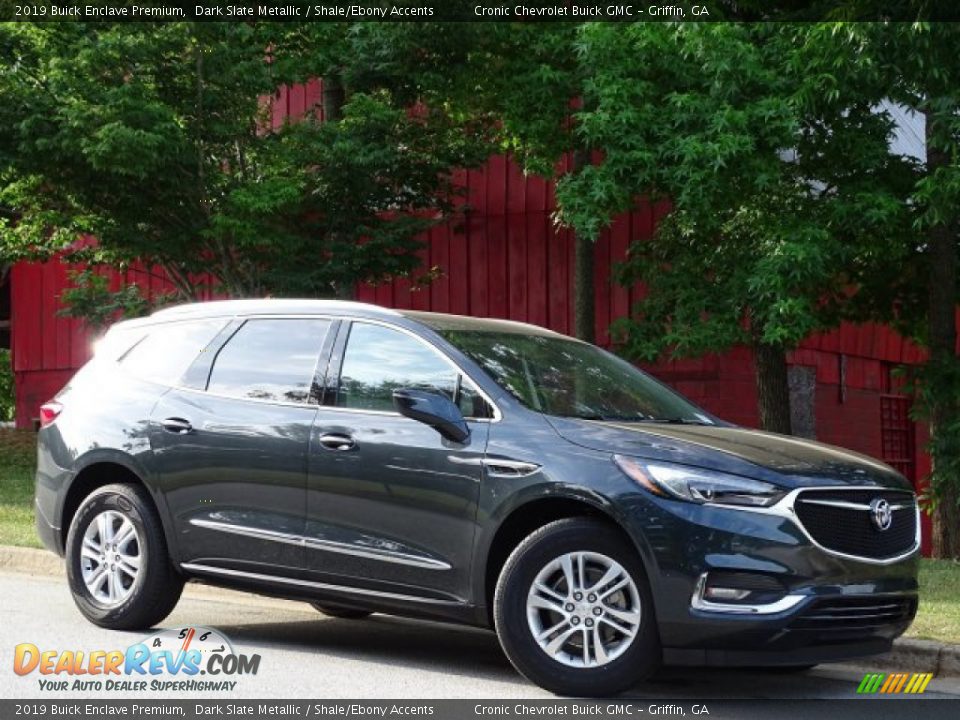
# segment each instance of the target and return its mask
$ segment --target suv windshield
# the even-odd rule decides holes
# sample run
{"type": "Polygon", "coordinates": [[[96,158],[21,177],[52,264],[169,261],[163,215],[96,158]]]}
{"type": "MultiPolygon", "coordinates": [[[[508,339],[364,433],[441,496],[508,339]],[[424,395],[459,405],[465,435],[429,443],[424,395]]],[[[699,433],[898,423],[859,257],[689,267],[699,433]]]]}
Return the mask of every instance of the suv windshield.
{"type": "Polygon", "coordinates": [[[607,420],[712,424],[712,420],[696,407],[629,363],[592,345],[556,336],[458,328],[431,323],[436,331],[477,363],[501,386],[529,408],[549,415],[587,419],[607,420]]]}

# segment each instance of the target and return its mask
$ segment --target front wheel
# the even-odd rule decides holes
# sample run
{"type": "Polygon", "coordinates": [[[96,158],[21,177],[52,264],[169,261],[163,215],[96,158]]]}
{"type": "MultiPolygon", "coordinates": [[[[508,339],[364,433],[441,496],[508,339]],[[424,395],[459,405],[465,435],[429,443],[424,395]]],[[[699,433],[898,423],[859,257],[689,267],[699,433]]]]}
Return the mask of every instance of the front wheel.
{"type": "Polygon", "coordinates": [[[542,687],[558,694],[578,696],[609,696],[622,691],[653,673],[660,664],[661,654],[650,592],[645,573],[634,548],[618,531],[607,524],[592,519],[574,518],[552,522],[527,537],[509,557],[500,575],[494,598],[494,617],[497,634],[509,659],[522,674],[542,687]]]}
{"type": "Polygon", "coordinates": [[[116,630],[147,629],[164,619],[178,602],[183,586],[183,579],[174,569],[170,561],[160,520],[146,491],[134,485],[112,484],[97,489],[84,499],[73,518],[67,538],[66,561],[68,580],[75,603],[83,615],[96,625],[116,630]]]}

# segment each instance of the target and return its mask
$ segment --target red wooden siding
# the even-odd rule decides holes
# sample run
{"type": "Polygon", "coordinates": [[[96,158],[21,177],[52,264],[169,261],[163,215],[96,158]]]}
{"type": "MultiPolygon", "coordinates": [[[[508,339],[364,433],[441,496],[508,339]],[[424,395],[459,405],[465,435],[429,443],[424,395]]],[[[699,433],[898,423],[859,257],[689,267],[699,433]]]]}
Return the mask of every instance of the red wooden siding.
{"type": "MultiPolygon", "coordinates": [[[[11,330],[12,360],[16,381],[16,422],[19,427],[29,427],[37,416],[40,405],[59,391],[69,378],[91,355],[93,338],[80,320],[59,316],[61,292],[69,285],[68,266],[57,259],[46,263],[17,263],[11,270],[12,325],[11,330]]],[[[122,283],[139,285],[150,296],[171,291],[173,287],[163,275],[136,268],[123,273],[109,273],[112,289],[118,289],[122,283]]]]}

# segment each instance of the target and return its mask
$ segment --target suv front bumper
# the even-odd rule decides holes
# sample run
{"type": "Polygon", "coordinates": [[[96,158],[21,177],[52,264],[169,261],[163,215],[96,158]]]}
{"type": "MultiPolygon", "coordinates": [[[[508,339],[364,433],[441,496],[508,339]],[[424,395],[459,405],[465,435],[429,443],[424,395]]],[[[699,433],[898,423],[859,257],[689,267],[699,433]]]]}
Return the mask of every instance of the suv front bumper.
{"type": "Polygon", "coordinates": [[[649,572],[665,663],[703,665],[800,665],[839,660],[886,652],[913,620],[917,607],[919,551],[916,547],[902,557],[891,560],[874,560],[833,553],[811,540],[796,518],[786,515],[652,498],[648,495],[631,506],[629,528],[653,565],[649,572]],[[704,599],[705,579],[716,575],[773,581],[779,591],[764,596],[762,602],[737,604],[704,599]]]}

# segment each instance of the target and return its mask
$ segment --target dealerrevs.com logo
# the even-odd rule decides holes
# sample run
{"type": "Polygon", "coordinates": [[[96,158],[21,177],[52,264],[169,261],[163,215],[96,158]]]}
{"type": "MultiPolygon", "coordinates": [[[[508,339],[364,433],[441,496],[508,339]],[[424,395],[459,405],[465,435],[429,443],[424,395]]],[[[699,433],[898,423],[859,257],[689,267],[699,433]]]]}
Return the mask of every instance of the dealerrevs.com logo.
{"type": "Polygon", "coordinates": [[[16,646],[14,656],[14,672],[22,677],[37,673],[40,691],[94,691],[135,692],[148,691],[228,692],[236,689],[238,676],[256,674],[261,660],[260,654],[249,655],[236,652],[230,640],[217,630],[202,626],[163,630],[122,650],[72,650],[42,649],[32,643],[21,643],[16,646]]]}

